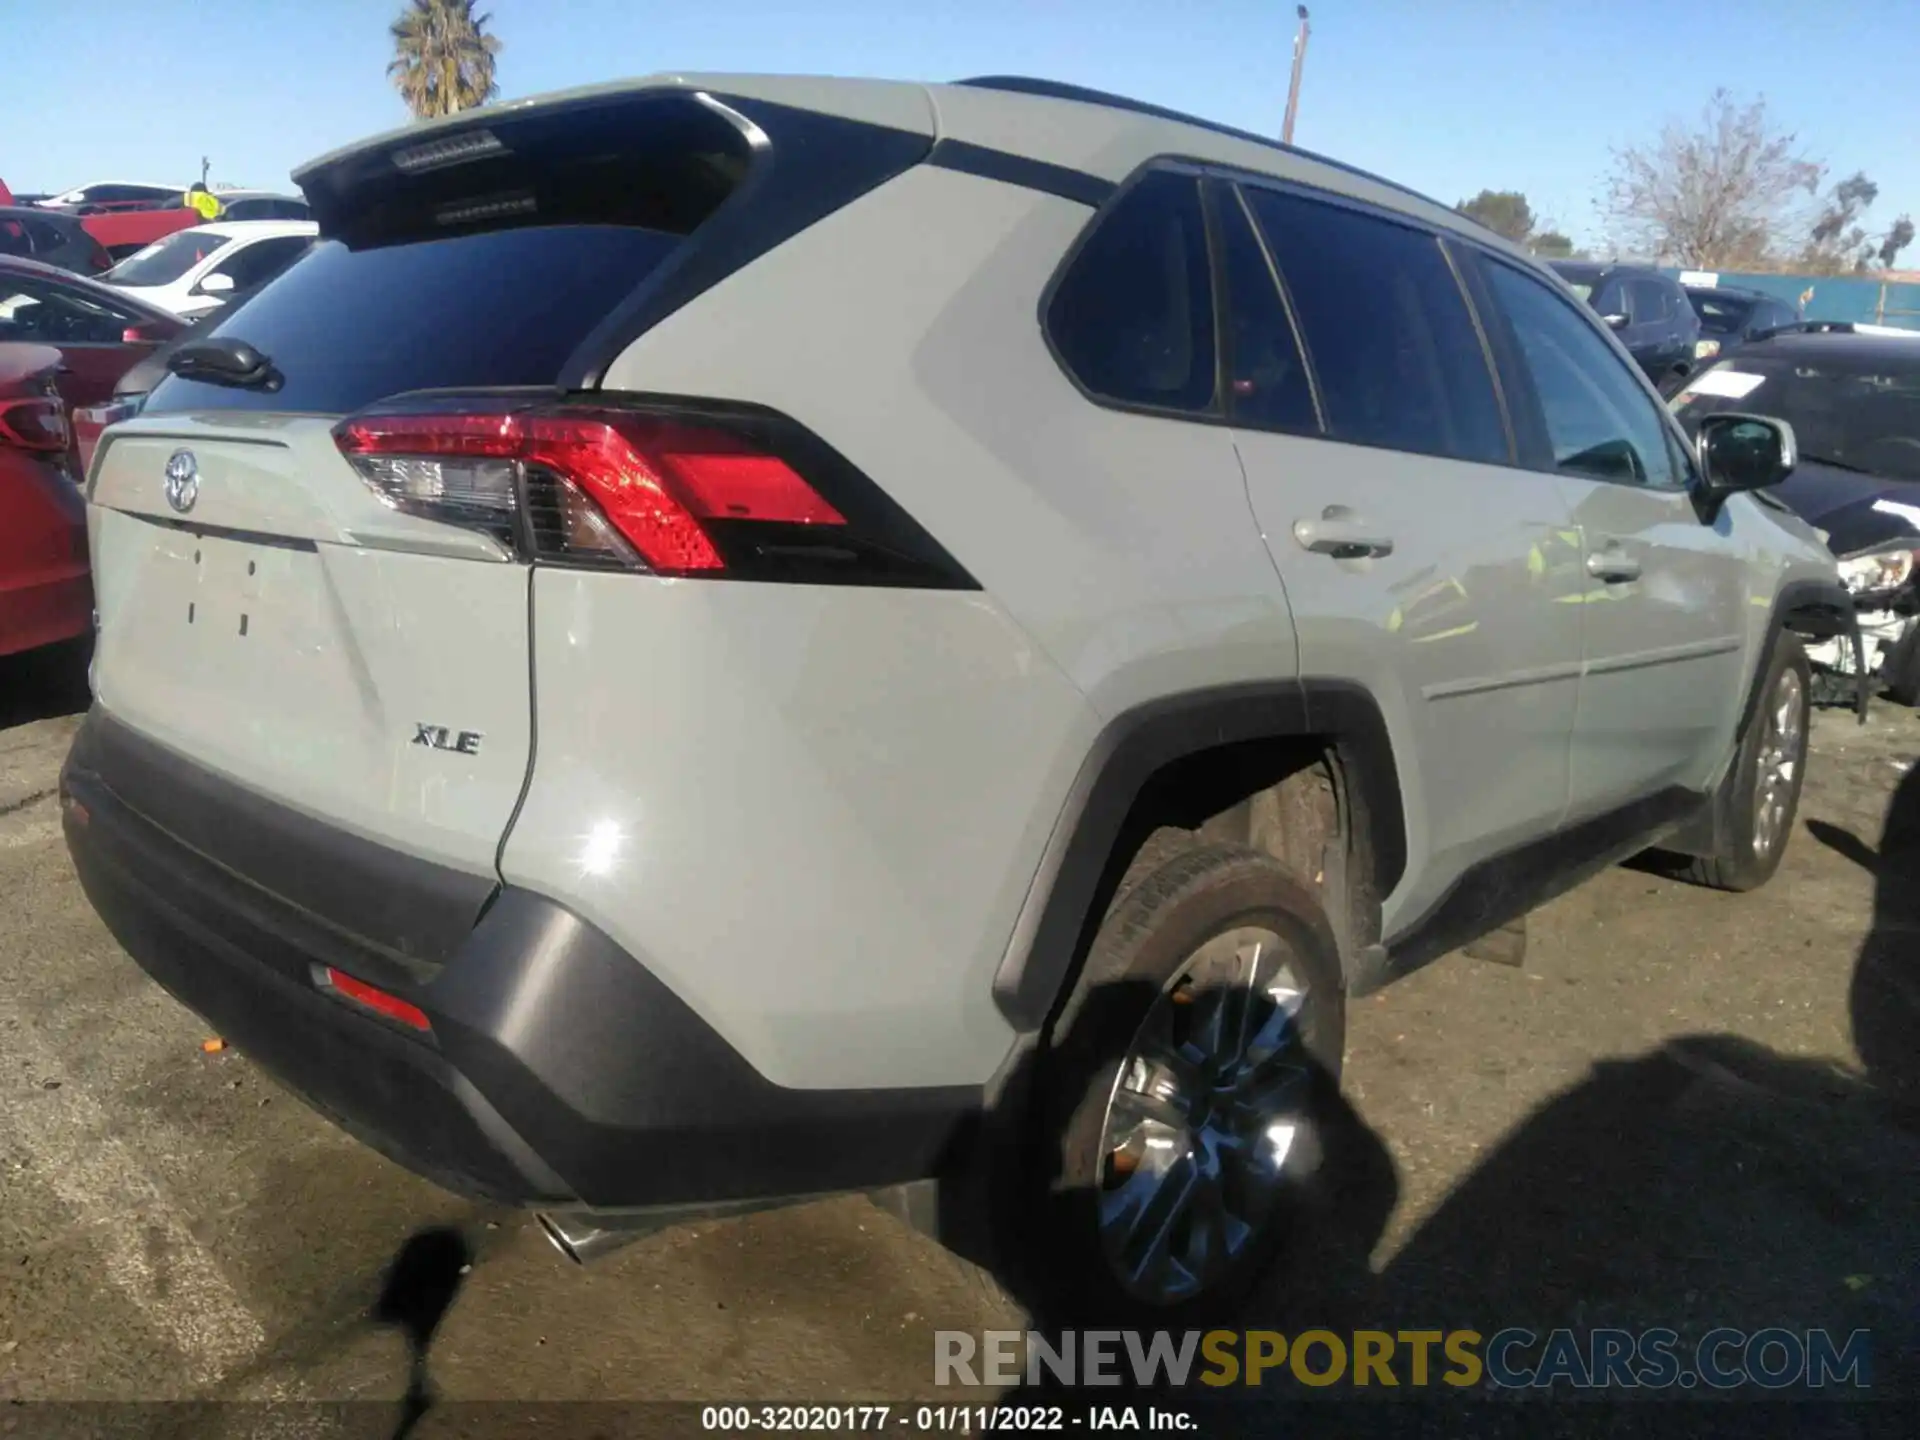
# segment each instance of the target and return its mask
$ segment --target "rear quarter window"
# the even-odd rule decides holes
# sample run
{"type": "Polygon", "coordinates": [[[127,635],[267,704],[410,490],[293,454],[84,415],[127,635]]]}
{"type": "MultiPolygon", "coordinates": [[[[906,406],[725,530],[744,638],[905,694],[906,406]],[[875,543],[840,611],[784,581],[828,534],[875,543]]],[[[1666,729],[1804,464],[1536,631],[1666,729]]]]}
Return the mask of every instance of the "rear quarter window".
{"type": "Polygon", "coordinates": [[[1046,307],[1046,329],[1062,365],[1093,397],[1122,405],[1183,412],[1207,412],[1214,406],[1216,361],[1210,267],[1198,179],[1169,171],[1154,171],[1129,188],[1083,240],[1053,290],[1046,307]]]}

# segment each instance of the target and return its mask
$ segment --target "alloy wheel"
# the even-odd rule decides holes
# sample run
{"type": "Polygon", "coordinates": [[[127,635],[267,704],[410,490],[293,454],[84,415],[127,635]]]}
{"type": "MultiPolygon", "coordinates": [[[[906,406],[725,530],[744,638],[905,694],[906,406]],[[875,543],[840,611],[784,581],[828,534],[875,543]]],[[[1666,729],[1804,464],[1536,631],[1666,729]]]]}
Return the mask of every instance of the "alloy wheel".
{"type": "Polygon", "coordinates": [[[1768,699],[1757,760],[1753,849],[1756,856],[1763,859],[1771,855],[1784,837],[1798,782],[1804,744],[1806,707],[1803,682],[1797,669],[1783,669],[1768,699]]]}
{"type": "Polygon", "coordinates": [[[1174,1304],[1203,1293],[1243,1256],[1273,1220],[1290,1176],[1317,1164],[1317,1144],[1310,1118],[1314,1082],[1310,1046],[1314,999],[1303,968],[1282,936],[1263,926],[1243,926],[1214,937],[1194,952],[1159,996],[1136,1033],[1116,1078],[1104,1119],[1098,1216],[1103,1248],[1116,1277],[1130,1294],[1151,1304],[1174,1304]]]}

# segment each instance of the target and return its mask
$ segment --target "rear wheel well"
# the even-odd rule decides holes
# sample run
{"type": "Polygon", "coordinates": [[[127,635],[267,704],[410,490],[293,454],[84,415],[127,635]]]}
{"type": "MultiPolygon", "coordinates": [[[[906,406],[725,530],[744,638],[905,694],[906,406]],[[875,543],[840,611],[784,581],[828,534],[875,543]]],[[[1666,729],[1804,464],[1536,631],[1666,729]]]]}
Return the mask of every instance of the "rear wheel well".
{"type": "Polygon", "coordinates": [[[1266,851],[1318,894],[1339,941],[1343,967],[1350,977],[1360,952],[1380,939],[1380,884],[1372,826],[1355,773],[1359,760],[1333,736],[1289,736],[1223,744],[1173,758],[1146,777],[1121,824],[1084,922],[1058,1002],[1070,995],[1097,930],[1114,905],[1136,884],[1183,847],[1197,840],[1227,841],[1266,851]]]}

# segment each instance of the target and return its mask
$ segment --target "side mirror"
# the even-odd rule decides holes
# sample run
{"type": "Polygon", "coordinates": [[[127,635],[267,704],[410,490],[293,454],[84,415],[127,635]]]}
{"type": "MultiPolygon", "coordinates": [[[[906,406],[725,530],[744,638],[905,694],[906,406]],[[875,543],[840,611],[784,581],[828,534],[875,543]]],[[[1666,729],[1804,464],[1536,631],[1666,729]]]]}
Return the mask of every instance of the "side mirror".
{"type": "Polygon", "coordinates": [[[1617,332],[1625,329],[1631,323],[1627,314],[1613,313],[1602,316],[1603,322],[1611,329],[1617,332]]]}
{"type": "Polygon", "coordinates": [[[235,287],[234,279],[230,274],[215,273],[207,276],[195,287],[197,293],[209,295],[218,295],[230,293],[235,287]]]}
{"type": "Polygon", "coordinates": [[[1767,488],[1780,483],[1791,474],[1797,463],[1797,446],[1792,427],[1785,421],[1756,415],[1729,413],[1707,416],[1700,423],[1696,441],[1696,457],[1705,488],[1705,500],[1714,511],[1729,494],[1767,488]]]}

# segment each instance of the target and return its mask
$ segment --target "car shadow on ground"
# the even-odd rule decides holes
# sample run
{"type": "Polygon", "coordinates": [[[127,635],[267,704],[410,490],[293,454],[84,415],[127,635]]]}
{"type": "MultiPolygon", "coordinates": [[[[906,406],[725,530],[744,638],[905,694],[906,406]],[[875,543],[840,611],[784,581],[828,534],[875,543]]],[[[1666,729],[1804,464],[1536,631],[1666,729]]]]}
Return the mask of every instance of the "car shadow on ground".
{"type": "MultiPolygon", "coordinates": [[[[1403,1354],[1398,1387],[1300,1384],[1282,1363],[1261,1384],[1144,1392],[1125,1385],[1070,1396],[1048,1376],[1005,1397],[1008,1403],[1158,1404],[1192,1413],[1208,1433],[1566,1435],[1641,1433],[1772,1435],[1920,1434],[1920,1033],[1920,767],[1895,792],[1880,837],[1863,838],[1811,821],[1813,836],[1874,871],[1877,891],[1871,930],[1857,957],[1849,1000],[1859,1068],[1785,1055],[1731,1034],[1688,1035],[1636,1056],[1606,1060],[1520,1123],[1396,1248],[1375,1254],[1398,1195],[1387,1147],[1346,1107],[1330,1117],[1329,1163],[1271,1285],[1217,1324],[1297,1336],[1304,1331],[1476,1331],[1485,1339],[1517,1326],[1544,1340],[1556,1329],[1675,1330],[1682,1364],[1711,1329],[1827,1331],[1842,1348],[1855,1331],[1868,1331],[1867,1387],[1710,1390],[1705,1384],[1625,1391],[1576,1390],[1570,1379],[1530,1390],[1446,1386],[1438,1347],[1427,1388],[1411,1387],[1403,1354]]],[[[1085,1328],[1099,1320],[1050,1309],[1049,1289],[1001,1266],[996,1274],[1042,1330],[1085,1328]]],[[[1510,1358],[1537,1361],[1542,1349],[1522,1344],[1510,1358]]],[[[1309,1368],[1329,1365],[1322,1347],[1309,1368]]]]}
{"type": "Polygon", "coordinates": [[[84,713],[91,701],[87,673],[91,652],[90,641],[46,647],[9,656],[0,656],[0,731],[42,720],[84,713]]]}

